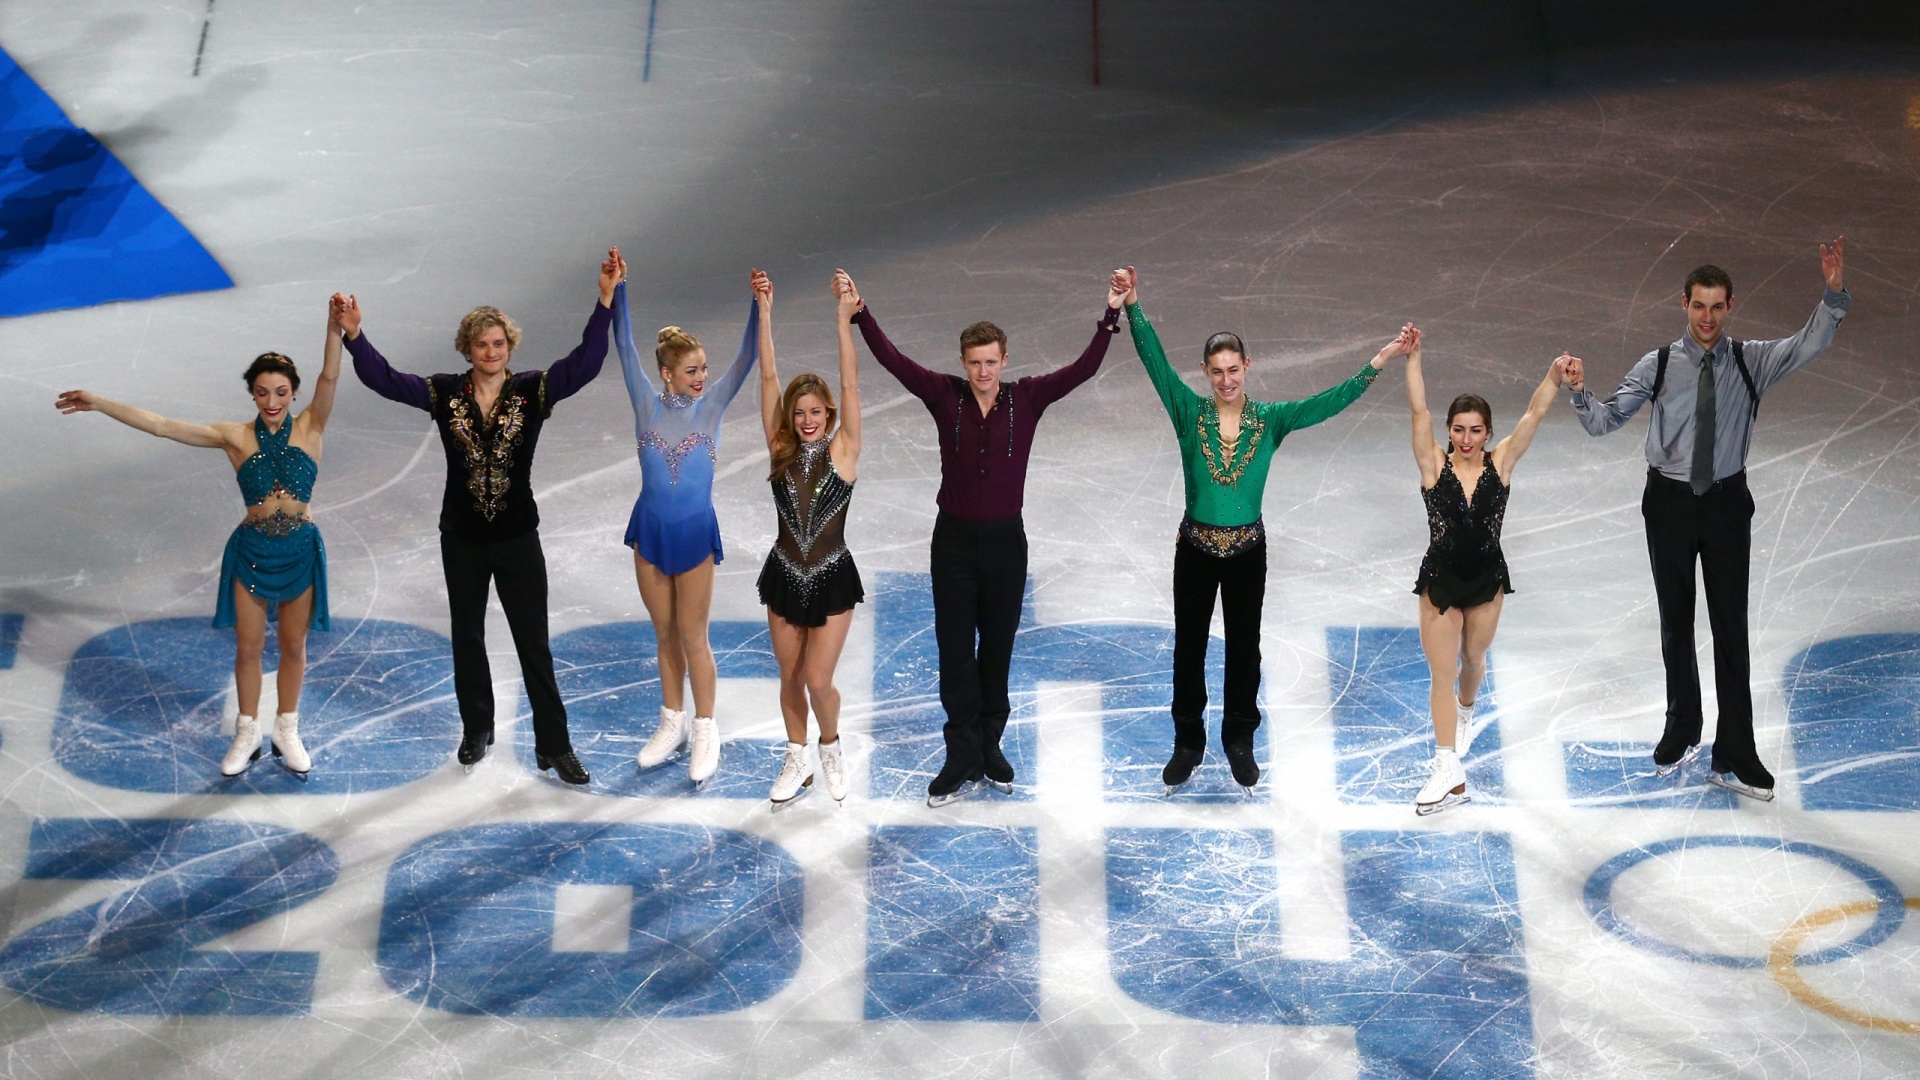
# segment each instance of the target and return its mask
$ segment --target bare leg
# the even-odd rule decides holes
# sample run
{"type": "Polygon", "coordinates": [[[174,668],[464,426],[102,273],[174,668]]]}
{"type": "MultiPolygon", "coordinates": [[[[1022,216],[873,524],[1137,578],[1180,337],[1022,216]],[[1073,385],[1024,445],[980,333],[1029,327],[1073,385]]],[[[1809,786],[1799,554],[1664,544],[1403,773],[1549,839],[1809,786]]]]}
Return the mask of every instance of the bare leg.
{"type": "Polygon", "coordinates": [[[241,715],[257,717],[263,677],[261,665],[267,619],[267,604],[247,590],[239,580],[234,581],[236,647],[234,671],[238,710],[241,715]]]}
{"type": "Polygon", "coordinates": [[[1458,696],[1460,704],[1469,706],[1474,705],[1486,671],[1486,656],[1495,634],[1503,605],[1504,593],[1496,592],[1491,601],[1463,611],[1462,655],[1458,683],[1458,696]]]}
{"type": "Polygon", "coordinates": [[[1456,747],[1457,707],[1454,686],[1459,673],[1460,651],[1464,618],[1461,609],[1455,607],[1441,613],[1423,591],[1418,598],[1419,631],[1423,650],[1430,667],[1430,708],[1437,746],[1451,748],[1456,747]]]}
{"type": "Polygon", "coordinates": [[[824,625],[809,631],[803,661],[805,682],[822,743],[833,743],[839,738],[838,726],[841,698],[832,678],[850,629],[853,611],[849,610],[828,617],[824,625]]]}
{"type": "Polygon", "coordinates": [[[717,672],[709,638],[709,618],[713,588],[715,566],[710,556],[699,565],[672,578],[673,604],[680,645],[694,704],[694,716],[713,717],[716,692],[717,672]]]}
{"type": "Polygon", "coordinates": [[[296,599],[280,604],[278,627],[280,661],[277,673],[278,711],[282,713],[297,713],[306,664],[306,645],[314,596],[311,588],[296,599]]]}
{"type": "Polygon", "coordinates": [[[808,643],[808,629],[792,625],[769,609],[768,618],[770,638],[779,668],[779,696],[787,738],[790,743],[803,744],[807,741],[808,705],[803,661],[808,643]]]}
{"type": "Polygon", "coordinates": [[[684,707],[684,692],[687,674],[687,662],[681,648],[679,629],[677,625],[673,581],[635,552],[635,570],[639,591],[651,619],[656,638],[658,666],[663,706],[678,712],[684,707]]]}

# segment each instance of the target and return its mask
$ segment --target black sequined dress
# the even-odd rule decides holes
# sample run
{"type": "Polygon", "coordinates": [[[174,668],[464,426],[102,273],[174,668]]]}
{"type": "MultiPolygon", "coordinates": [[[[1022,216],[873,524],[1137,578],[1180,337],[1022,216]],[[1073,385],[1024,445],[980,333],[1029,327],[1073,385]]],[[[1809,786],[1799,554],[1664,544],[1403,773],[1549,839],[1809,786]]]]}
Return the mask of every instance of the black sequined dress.
{"type": "Polygon", "coordinates": [[[1471,608],[1491,601],[1497,594],[1513,592],[1500,541],[1509,490],[1492,465],[1490,455],[1483,449],[1483,468],[1470,504],[1449,456],[1433,488],[1422,490],[1430,525],[1430,546],[1422,562],[1413,593],[1426,595],[1442,613],[1452,607],[1471,608]]]}
{"type": "Polygon", "coordinates": [[[854,561],[844,542],[845,514],[855,486],[841,478],[832,465],[828,439],[802,444],[784,472],[771,481],[778,521],[778,538],[768,556],[757,584],[761,600],[769,609],[794,626],[811,627],[822,626],[829,616],[848,610],[864,600],[864,590],[854,561]]]}

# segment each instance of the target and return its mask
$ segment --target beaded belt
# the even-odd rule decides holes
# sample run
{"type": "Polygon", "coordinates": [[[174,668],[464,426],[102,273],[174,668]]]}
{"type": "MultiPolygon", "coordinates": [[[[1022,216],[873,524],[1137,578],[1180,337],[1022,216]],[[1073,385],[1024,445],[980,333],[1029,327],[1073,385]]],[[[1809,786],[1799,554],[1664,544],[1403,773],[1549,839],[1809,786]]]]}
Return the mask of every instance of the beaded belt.
{"type": "Polygon", "coordinates": [[[1183,517],[1178,534],[1180,541],[1207,555],[1223,558],[1239,555],[1265,543],[1264,522],[1258,519],[1249,524],[1237,526],[1214,526],[1198,522],[1189,517],[1183,517]]]}
{"type": "Polygon", "coordinates": [[[286,514],[283,510],[276,510],[269,516],[258,518],[246,518],[241,525],[270,537],[283,537],[291,535],[311,523],[311,519],[304,516],[294,516],[286,514]]]}

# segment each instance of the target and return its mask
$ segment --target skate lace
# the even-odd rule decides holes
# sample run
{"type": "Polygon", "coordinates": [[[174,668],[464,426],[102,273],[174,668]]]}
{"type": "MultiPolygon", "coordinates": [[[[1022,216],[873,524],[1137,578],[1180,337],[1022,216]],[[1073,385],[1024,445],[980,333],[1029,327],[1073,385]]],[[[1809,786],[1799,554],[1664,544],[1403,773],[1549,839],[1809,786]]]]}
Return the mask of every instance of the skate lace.
{"type": "Polygon", "coordinates": [[[788,750],[785,754],[778,777],[777,784],[783,784],[790,781],[797,782],[804,779],[804,764],[803,753],[788,750]]]}
{"type": "Polygon", "coordinates": [[[820,755],[820,762],[822,771],[826,776],[830,784],[837,784],[841,776],[843,763],[837,749],[832,751],[823,751],[820,755]]]}

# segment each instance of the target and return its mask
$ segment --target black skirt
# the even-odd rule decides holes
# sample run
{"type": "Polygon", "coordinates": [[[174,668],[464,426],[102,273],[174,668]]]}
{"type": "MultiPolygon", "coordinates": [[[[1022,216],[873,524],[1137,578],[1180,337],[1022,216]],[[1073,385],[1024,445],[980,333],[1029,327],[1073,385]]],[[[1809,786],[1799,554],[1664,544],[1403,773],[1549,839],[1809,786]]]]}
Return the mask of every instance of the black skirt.
{"type": "Polygon", "coordinates": [[[769,554],[757,583],[762,604],[791,625],[809,628],[823,626],[828,617],[850,610],[864,599],[864,589],[851,553],[846,551],[808,581],[790,571],[776,551],[769,554]]]}
{"type": "Polygon", "coordinates": [[[1416,595],[1423,593],[1442,614],[1451,608],[1473,608],[1492,601],[1497,594],[1514,592],[1509,581],[1504,559],[1496,561],[1482,572],[1470,578],[1462,578],[1443,568],[1436,568],[1423,564],[1413,591],[1416,595]]]}

